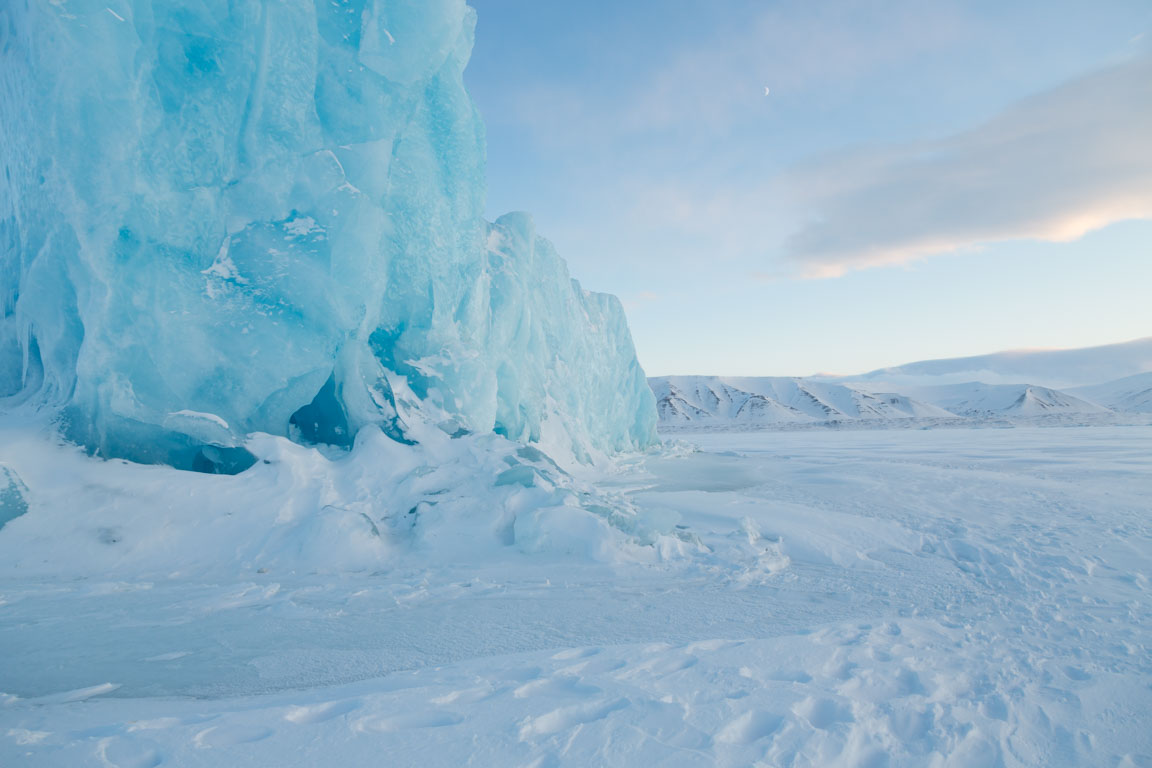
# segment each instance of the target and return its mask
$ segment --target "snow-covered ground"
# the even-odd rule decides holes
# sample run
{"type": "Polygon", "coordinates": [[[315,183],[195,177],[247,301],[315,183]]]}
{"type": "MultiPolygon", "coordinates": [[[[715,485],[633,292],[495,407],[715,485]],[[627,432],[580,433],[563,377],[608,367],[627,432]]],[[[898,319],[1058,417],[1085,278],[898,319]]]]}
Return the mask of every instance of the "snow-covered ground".
{"type": "MultiPolygon", "coordinates": [[[[383,567],[331,573],[320,566],[327,551],[290,552],[301,510],[286,510],[284,522],[260,516],[312,457],[276,442],[266,450],[274,464],[228,479],[106,462],[97,473],[76,452],[28,441],[0,457],[19,472],[34,503],[0,531],[0,765],[65,766],[639,766],[1149,766],[1152,755],[1152,426],[1111,427],[728,433],[703,435],[629,462],[583,481],[641,521],[648,534],[601,530],[587,498],[525,526],[524,547],[491,533],[523,493],[560,491],[511,484],[501,510],[467,509],[459,487],[448,488],[442,521],[408,543],[383,530],[388,546],[367,543],[351,512],[312,532],[333,547],[352,531],[363,545],[357,564],[382,556],[383,567]],[[72,515],[88,522],[59,530],[55,550],[43,544],[64,517],[44,512],[28,462],[55,456],[73,482],[72,515]],[[163,543],[167,525],[219,556],[212,567],[192,567],[198,556],[163,543]],[[237,539],[244,514],[273,531],[261,547],[237,539]],[[244,508],[213,510],[211,482],[226,483],[244,508]],[[180,510],[189,496],[206,514],[199,538],[180,510]],[[471,556],[462,535],[437,543],[454,521],[474,539],[471,556]],[[101,558],[102,571],[83,574],[91,558],[101,558]],[[130,471],[149,483],[127,488],[130,471]],[[33,562],[57,551],[60,563],[33,562]],[[165,574],[160,546],[174,564],[165,574]],[[598,547],[568,546],[584,537],[598,547]]],[[[345,468],[316,483],[326,492],[377,481],[345,468]]]]}

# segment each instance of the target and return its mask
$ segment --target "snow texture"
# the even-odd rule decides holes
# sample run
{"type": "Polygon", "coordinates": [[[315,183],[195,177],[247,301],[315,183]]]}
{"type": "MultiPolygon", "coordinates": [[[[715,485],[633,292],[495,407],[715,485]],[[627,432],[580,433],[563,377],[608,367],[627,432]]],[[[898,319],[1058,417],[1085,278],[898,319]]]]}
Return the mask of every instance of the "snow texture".
{"type": "Polygon", "coordinates": [[[597,452],[640,448],[654,441],[656,414],[617,299],[582,290],[523,213],[485,223],[483,126],[461,80],[473,39],[475,13],[461,0],[288,0],[281,2],[207,0],[20,2],[5,3],[0,30],[0,408],[60,408],[67,435],[99,455],[219,472],[236,472],[254,461],[245,436],[257,432],[349,447],[360,428],[377,424],[396,439],[407,440],[388,376],[396,373],[453,433],[492,431],[585,460],[597,452]]]}
{"type": "MultiPolygon", "coordinates": [[[[574,548],[518,531],[511,545],[499,538],[504,514],[539,508],[517,494],[557,492],[545,485],[489,487],[508,497],[477,497],[487,462],[502,454],[543,469],[548,463],[493,434],[420,440],[445,469],[429,473],[395,442],[365,429],[351,457],[332,463],[317,450],[269,436],[254,471],[226,478],[92,459],[35,431],[0,431],[0,460],[17,469],[27,485],[31,510],[0,531],[0,764],[52,767],[372,765],[415,766],[720,766],[1012,768],[1152,765],[1152,627],[1151,426],[1126,427],[833,431],[709,435],[613,466],[591,467],[601,493],[669,532],[625,547],[574,548]],[[368,507],[305,512],[358,484],[395,492],[399,503],[427,494],[410,533],[368,507]],[[376,477],[381,457],[412,461],[376,477]],[[370,547],[388,547],[393,556],[379,566],[370,547]]],[[[559,503],[548,526],[571,542],[593,541],[574,507],[559,503]]]]}

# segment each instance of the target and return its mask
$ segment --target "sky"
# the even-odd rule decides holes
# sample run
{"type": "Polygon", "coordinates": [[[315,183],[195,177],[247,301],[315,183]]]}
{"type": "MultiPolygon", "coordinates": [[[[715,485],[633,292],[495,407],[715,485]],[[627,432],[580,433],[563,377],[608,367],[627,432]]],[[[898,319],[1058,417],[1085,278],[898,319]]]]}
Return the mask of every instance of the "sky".
{"type": "Polygon", "coordinates": [[[468,0],[478,13],[476,46],[464,79],[487,125],[489,217],[528,210],[586,288],[618,294],[625,306],[640,360],[648,374],[770,375],[849,374],[912,361],[1023,348],[1067,348],[1119,342],[1152,335],[1152,4],[1145,0],[995,0],[580,0],[468,0]]]}

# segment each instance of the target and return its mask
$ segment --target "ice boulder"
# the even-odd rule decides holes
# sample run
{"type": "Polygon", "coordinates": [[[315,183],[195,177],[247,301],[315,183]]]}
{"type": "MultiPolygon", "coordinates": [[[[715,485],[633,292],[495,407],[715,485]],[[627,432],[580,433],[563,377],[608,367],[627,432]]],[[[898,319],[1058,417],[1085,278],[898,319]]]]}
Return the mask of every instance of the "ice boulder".
{"type": "Polygon", "coordinates": [[[28,504],[26,499],[27,489],[18,475],[4,464],[0,464],[0,530],[12,520],[25,514],[28,510],[28,504]]]}
{"type": "Polygon", "coordinates": [[[398,376],[427,412],[463,431],[496,431],[518,441],[546,443],[576,456],[641,447],[654,440],[655,403],[637,362],[621,305],[612,297],[583,291],[525,214],[484,221],[484,128],[461,80],[473,39],[475,13],[460,0],[10,0],[0,9],[0,409],[58,409],[66,435],[100,455],[209,471],[238,471],[252,462],[244,438],[255,431],[347,446],[366,425],[405,440],[405,420],[393,397],[398,376]]]}

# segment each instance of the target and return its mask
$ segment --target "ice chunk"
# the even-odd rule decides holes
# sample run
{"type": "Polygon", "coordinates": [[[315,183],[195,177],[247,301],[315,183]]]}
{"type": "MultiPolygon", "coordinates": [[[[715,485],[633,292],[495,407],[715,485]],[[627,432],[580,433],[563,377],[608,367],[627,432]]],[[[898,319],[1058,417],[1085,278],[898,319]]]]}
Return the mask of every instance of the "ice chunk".
{"type": "Polygon", "coordinates": [[[253,431],[349,446],[358,429],[374,424],[402,440],[406,429],[388,376],[404,377],[423,410],[472,432],[496,431],[519,441],[545,443],[550,454],[577,456],[643,446],[654,440],[655,410],[617,300],[582,290],[525,214],[484,222],[484,130],[461,79],[473,40],[474,12],[460,0],[285,0],[281,2],[198,0],[140,3],[75,0],[67,3],[11,3],[4,8],[0,37],[0,408],[48,406],[61,409],[67,435],[101,455],[230,473],[252,463],[242,441],[253,431]]]}
{"type": "Polygon", "coordinates": [[[28,504],[26,498],[27,489],[14,471],[0,463],[0,530],[9,522],[28,512],[28,504]]]}

